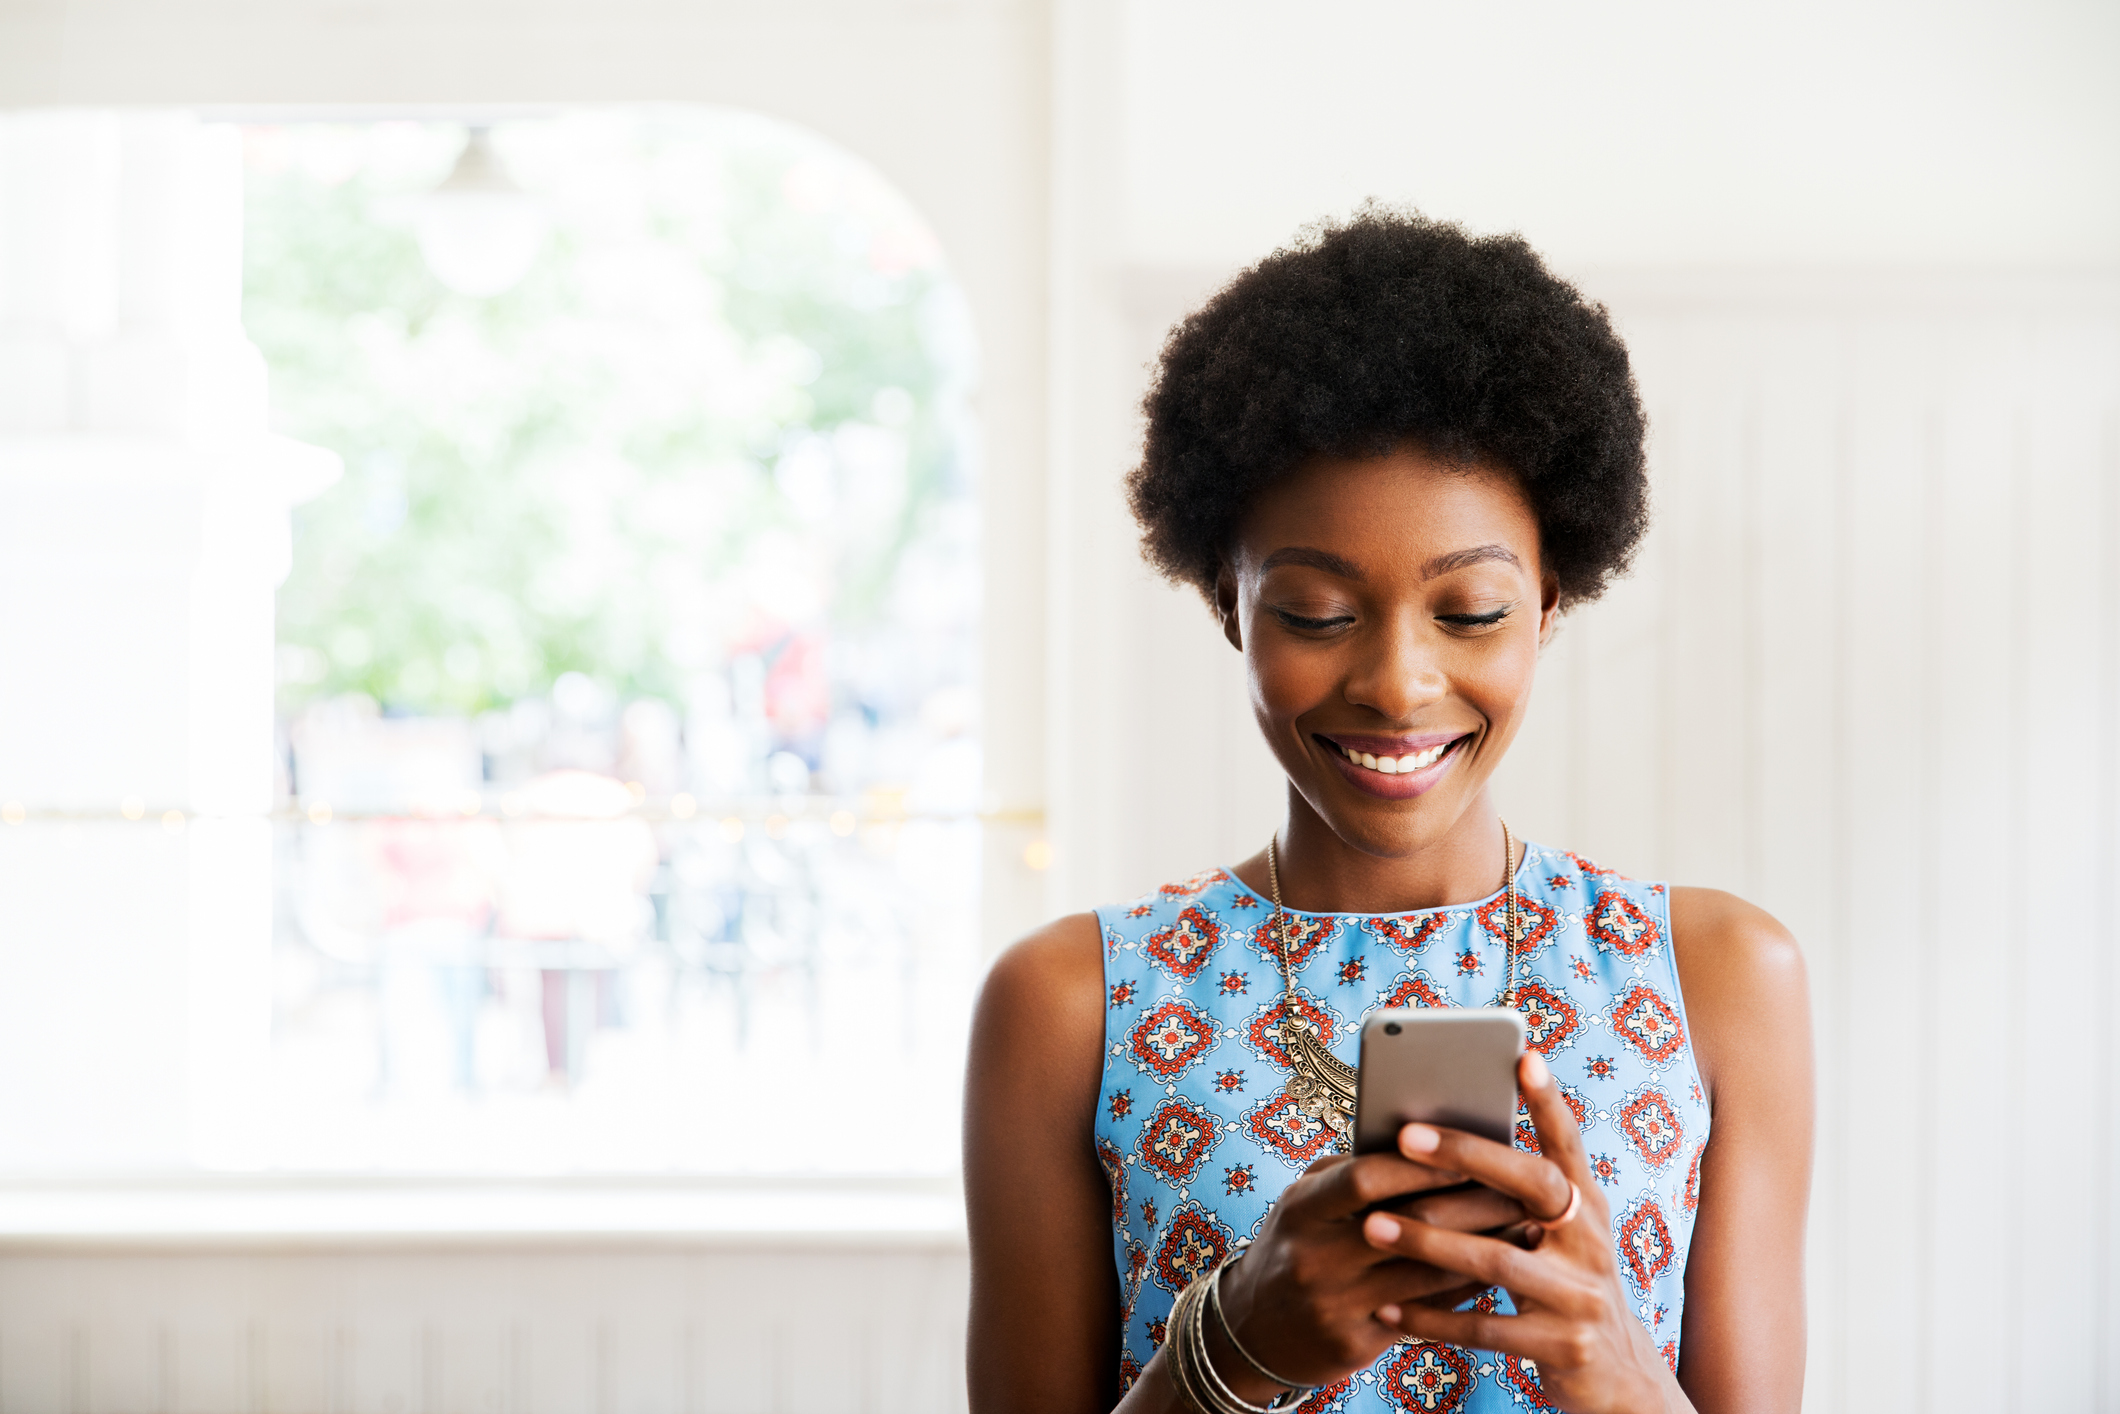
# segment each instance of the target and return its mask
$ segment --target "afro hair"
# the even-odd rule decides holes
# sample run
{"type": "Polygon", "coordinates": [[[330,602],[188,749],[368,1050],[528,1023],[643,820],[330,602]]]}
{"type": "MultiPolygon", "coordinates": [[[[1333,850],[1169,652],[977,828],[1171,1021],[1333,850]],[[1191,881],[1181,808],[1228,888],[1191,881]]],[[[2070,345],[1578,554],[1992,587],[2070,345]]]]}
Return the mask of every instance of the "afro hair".
{"type": "Polygon", "coordinates": [[[1546,568],[1557,575],[1564,607],[1594,599],[1627,565],[1649,522],[1643,415],[1627,354],[1605,311],[1551,271],[1518,235],[1468,236],[1460,227],[1371,203],[1345,222],[1322,224],[1241,274],[1171,332],[1145,403],[1144,459],[1125,482],[1148,561],[1161,572],[1210,596],[1242,518],[1263,488],[1318,456],[1382,455],[1409,444],[1454,463],[1501,469],[1517,480],[1536,514],[1546,568]]]}

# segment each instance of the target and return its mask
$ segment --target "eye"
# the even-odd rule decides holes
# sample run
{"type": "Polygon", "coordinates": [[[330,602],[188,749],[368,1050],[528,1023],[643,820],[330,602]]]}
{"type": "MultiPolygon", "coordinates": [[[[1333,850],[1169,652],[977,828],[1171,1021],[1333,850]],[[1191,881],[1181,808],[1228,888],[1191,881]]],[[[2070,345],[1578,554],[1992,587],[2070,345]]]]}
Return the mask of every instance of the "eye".
{"type": "Polygon", "coordinates": [[[1462,629],[1472,629],[1492,627],[1505,619],[1513,610],[1513,606],[1504,606],[1497,609],[1479,614],[1449,614],[1436,616],[1440,622],[1462,629]]]}
{"type": "Polygon", "coordinates": [[[1276,608],[1271,610],[1275,617],[1284,627],[1303,632],[1320,633],[1332,631],[1354,622],[1352,615],[1343,615],[1327,617],[1310,617],[1296,614],[1287,610],[1276,608]]]}

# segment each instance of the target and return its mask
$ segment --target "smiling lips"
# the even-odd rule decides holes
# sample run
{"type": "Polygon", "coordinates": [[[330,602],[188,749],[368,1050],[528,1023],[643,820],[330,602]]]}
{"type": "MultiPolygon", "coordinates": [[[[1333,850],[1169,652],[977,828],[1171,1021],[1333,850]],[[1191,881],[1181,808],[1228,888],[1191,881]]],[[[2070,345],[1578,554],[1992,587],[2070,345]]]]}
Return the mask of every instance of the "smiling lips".
{"type": "Polygon", "coordinates": [[[1340,748],[1348,760],[1365,768],[1385,774],[1410,774],[1435,763],[1447,748],[1448,743],[1443,743],[1419,752],[1408,753],[1399,757],[1361,752],[1345,747],[1340,748]]]}
{"type": "Polygon", "coordinates": [[[1369,794],[1402,799],[1422,794],[1443,775],[1442,765],[1467,735],[1415,738],[1348,737],[1336,738],[1320,736],[1317,740],[1329,747],[1348,781],[1369,794]]]}

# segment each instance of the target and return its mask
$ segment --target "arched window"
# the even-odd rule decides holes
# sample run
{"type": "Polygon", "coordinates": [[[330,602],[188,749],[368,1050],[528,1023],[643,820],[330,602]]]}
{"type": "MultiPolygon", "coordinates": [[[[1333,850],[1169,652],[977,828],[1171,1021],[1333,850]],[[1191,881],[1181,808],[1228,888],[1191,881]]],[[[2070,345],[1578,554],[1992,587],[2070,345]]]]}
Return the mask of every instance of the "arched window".
{"type": "Polygon", "coordinates": [[[339,453],[344,477],[296,512],[292,564],[277,610],[281,779],[271,1075],[255,1151],[269,1167],[328,1170],[945,1172],[954,1168],[958,1066],[977,954],[978,841],[976,356],[960,291],[920,217],[857,157],[758,116],[689,109],[576,112],[479,128],[414,121],[247,129],[244,324],[269,365],[275,430],[339,453]]]}

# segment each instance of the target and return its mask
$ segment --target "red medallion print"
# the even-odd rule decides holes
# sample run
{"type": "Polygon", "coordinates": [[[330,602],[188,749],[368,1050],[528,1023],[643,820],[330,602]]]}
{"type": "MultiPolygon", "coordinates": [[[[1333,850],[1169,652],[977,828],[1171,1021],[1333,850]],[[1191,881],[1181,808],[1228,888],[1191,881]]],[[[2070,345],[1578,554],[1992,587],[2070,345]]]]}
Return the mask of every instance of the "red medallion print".
{"type": "MultiPolygon", "coordinates": [[[[1589,1128],[1593,1121],[1594,1112],[1587,1098],[1578,1090],[1562,1082],[1556,1082],[1563,1099],[1572,1114],[1579,1131],[1589,1128]]],[[[1542,1153],[1535,1126],[1526,1108],[1520,1101],[1515,1124],[1514,1137],[1516,1147],[1535,1154],[1542,1153]]]]}
{"type": "Polygon", "coordinates": [[[1222,869],[1214,868],[1197,874],[1181,883],[1165,884],[1158,889],[1159,894],[1167,898],[1194,897],[1226,877],[1222,869]]]}
{"type": "Polygon", "coordinates": [[[1678,1342],[1674,1339],[1665,1341],[1659,1352],[1670,1370],[1675,1375],[1678,1365],[1678,1342]]]}
{"type": "Polygon", "coordinates": [[[1124,1227],[1126,1223],[1126,1189],[1124,1157],[1116,1146],[1106,1139],[1100,1138],[1096,1143],[1097,1157],[1105,1173],[1112,1201],[1113,1220],[1116,1227],[1124,1227]]]}
{"type": "Polygon", "coordinates": [[[1651,987],[1637,982],[1615,1005],[1611,1015],[1612,1030],[1651,1065],[1665,1065],[1676,1059],[1686,1046],[1683,1025],[1677,1011],[1651,987]]]}
{"type": "Polygon", "coordinates": [[[1535,1362],[1513,1355],[1502,1355],[1499,1360],[1498,1369],[1503,1386],[1520,1406],[1536,1410],[1552,1410],[1556,1407],[1545,1399],[1540,1386],[1535,1362]]]}
{"type": "Polygon", "coordinates": [[[1518,1007],[1526,1023],[1528,1046],[1549,1057],[1569,1045],[1582,1026],[1578,1009],[1565,996],[1550,989],[1542,980],[1532,979],[1517,988],[1518,1007]]]}
{"type": "MultiPolygon", "coordinates": [[[[1247,1024],[1244,1035],[1251,1049],[1284,1070],[1292,1065],[1280,1039],[1280,1025],[1284,1014],[1281,1000],[1277,999],[1262,1006],[1247,1024]]],[[[1315,999],[1300,990],[1294,994],[1293,1001],[1297,1014],[1309,1023],[1315,1032],[1329,1046],[1337,1034],[1339,1020],[1336,1014],[1317,1003],[1315,999]]]]}
{"type": "Polygon", "coordinates": [[[1286,1093],[1277,1093],[1246,1112],[1243,1121],[1244,1132],[1274,1152],[1292,1167],[1302,1170],[1321,1155],[1334,1143],[1335,1133],[1316,1117],[1306,1113],[1286,1093]]]}
{"type": "Polygon", "coordinates": [[[1171,1212],[1167,1232],[1157,1249],[1151,1273],[1156,1284],[1173,1293],[1181,1291],[1195,1280],[1221,1263],[1230,1253],[1234,1239],[1233,1231],[1195,1201],[1185,1202],[1171,1212]]]}
{"type": "MultiPolygon", "coordinates": [[[[1559,921],[1557,912],[1518,892],[1518,924],[1517,955],[1520,959],[1532,957],[1548,944],[1559,921]]],[[[1475,911],[1480,924],[1491,937],[1507,942],[1507,898],[1504,894],[1475,911]]]]}
{"type": "Polygon", "coordinates": [[[1299,972],[1320,948],[1330,942],[1340,926],[1336,918],[1282,914],[1279,923],[1272,914],[1253,931],[1252,944],[1278,968],[1282,963],[1276,934],[1285,937],[1289,951],[1289,968],[1299,972]]]}
{"type": "Polygon", "coordinates": [[[1215,1018],[1189,1003],[1172,998],[1146,1013],[1128,1034],[1129,1055],[1140,1070],[1167,1084],[1176,1082],[1220,1041],[1215,1018]]]}
{"type": "Polygon", "coordinates": [[[1663,1091],[1652,1086],[1642,1090],[1617,1111],[1617,1125],[1652,1172],[1661,1172],[1679,1152],[1683,1138],[1681,1122],[1676,1111],[1663,1091]]]}
{"type": "Polygon", "coordinates": [[[1612,870],[1601,868],[1583,857],[1568,851],[1565,856],[1574,862],[1584,876],[1595,878],[1608,878],[1625,882],[1625,877],[1612,870]]]}
{"type": "Polygon", "coordinates": [[[1332,1410],[1340,1407],[1341,1403],[1351,1396],[1356,1387],[1356,1377],[1351,1374],[1332,1383],[1318,1388],[1305,1402],[1305,1406],[1321,1410],[1332,1410]]]}
{"type": "Polygon", "coordinates": [[[1618,954],[1629,959],[1637,959],[1652,952],[1661,942],[1661,930],[1652,918],[1622,893],[1615,891],[1600,894],[1585,916],[1585,927],[1594,944],[1601,950],[1618,954]]]}
{"type": "Polygon", "coordinates": [[[1172,924],[1152,932],[1141,942],[1139,950],[1142,955],[1179,981],[1189,981],[1201,971],[1212,955],[1220,938],[1213,914],[1195,906],[1185,908],[1172,924]]]}
{"type": "Polygon", "coordinates": [[[1447,929],[1450,921],[1447,913],[1438,912],[1424,915],[1364,919],[1361,926],[1402,953],[1409,956],[1424,949],[1435,937],[1447,929]]]}
{"type": "Polygon", "coordinates": [[[1623,1215],[1619,1227],[1618,1254],[1639,1297],[1647,1300],[1651,1283],[1671,1267],[1674,1257],[1669,1229],[1655,1199],[1645,1194],[1623,1215]]]}
{"type": "Polygon", "coordinates": [[[1695,1148],[1688,1166],[1680,1201],[1684,1211],[1689,1214],[1697,1213],[1700,1191],[1700,1168],[1705,1145],[1700,1143],[1695,1148]]]}
{"type": "Polygon", "coordinates": [[[1434,986],[1424,972],[1400,974],[1391,990],[1380,997],[1379,1006],[1387,1008],[1444,1008],[1452,1005],[1434,986]]]}
{"type": "Polygon", "coordinates": [[[1122,1353],[1119,1365],[1119,1373],[1120,1393],[1125,1393],[1137,1382],[1142,1372],[1142,1366],[1132,1355],[1122,1353]]]}
{"type": "Polygon", "coordinates": [[[1223,1135],[1215,1115],[1197,1102],[1182,1095],[1165,1099],[1144,1123],[1139,1146],[1139,1159],[1174,1187],[1186,1187],[1200,1171],[1223,1135]]]}
{"type": "Polygon", "coordinates": [[[1420,1341],[1398,1346],[1377,1372],[1378,1390],[1395,1408],[1427,1414],[1451,1414],[1462,1407],[1474,1384],[1474,1370],[1469,1353],[1456,1347],[1420,1341]]]}

